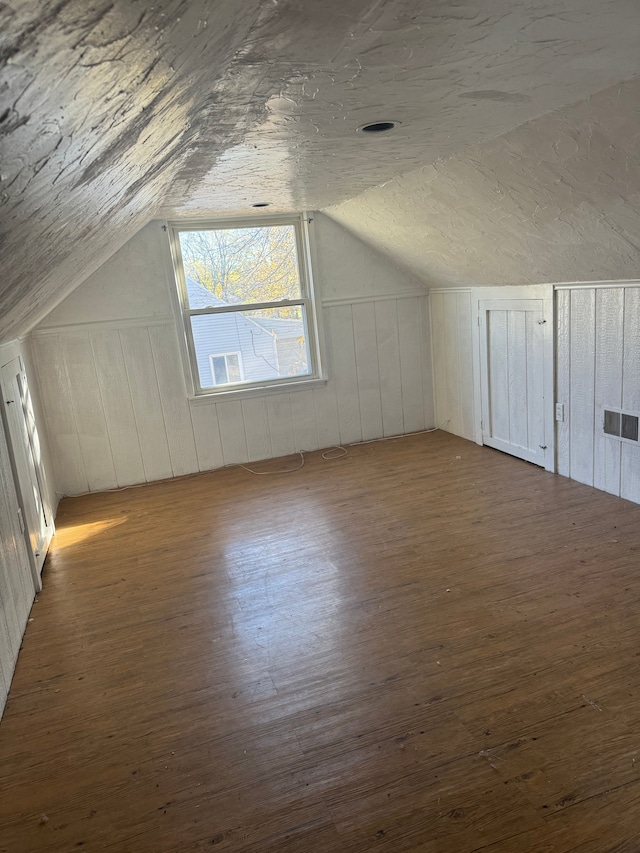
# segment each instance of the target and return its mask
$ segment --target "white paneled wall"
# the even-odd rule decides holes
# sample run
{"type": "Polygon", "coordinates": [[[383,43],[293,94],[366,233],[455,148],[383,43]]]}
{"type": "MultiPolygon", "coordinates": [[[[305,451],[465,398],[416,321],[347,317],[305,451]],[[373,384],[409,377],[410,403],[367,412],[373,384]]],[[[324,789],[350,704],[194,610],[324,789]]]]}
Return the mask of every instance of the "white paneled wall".
{"type": "Polygon", "coordinates": [[[443,429],[470,440],[474,440],[474,376],[472,352],[472,325],[471,294],[470,290],[432,290],[430,295],[431,331],[433,346],[433,375],[436,421],[443,429]]]}
{"type": "Polygon", "coordinates": [[[14,670],[24,631],[35,593],[25,542],[18,524],[18,502],[12,476],[3,424],[0,419],[0,716],[3,710],[14,670]]]}
{"type": "Polygon", "coordinates": [[[631,414],[640,414],[640,286],[624,286],[571,288],[557,290],[557,401],[564,405],[564,421],[557,424],[557,467],[559,473],[636,502],[640,502],[640,446],[621,442],[603,435],[603,408],[621,409],[631,414]]]}
{"type": "Polygon", "coordinates": [[[321,295],[328,382],[311,388],[224,400],[188,399],[172,306],[173,275],[167,239],[162,222],[151,222],[45,319],[32,336],[32,345],[59,493],[72,494],[106,489],[346,443],[417,431],[434,426],[428,294],[420,285],[322,214],[314,214],[314,279],[321,295]]]}
{"type": "Polygon", "coordinates": [[[59,491],[67,495],[107,489],[308,450],[415,431],[433,426],[430,351],[428,337],[428,296],[358,297],[351,303],[342,299],[325,304],[324,313],[329,379],[323,387],[221,401],[187,400],[175,326],[172,317],[122,322],[95,323],[44,329],[34,334],[32,342],[59,491]]]}

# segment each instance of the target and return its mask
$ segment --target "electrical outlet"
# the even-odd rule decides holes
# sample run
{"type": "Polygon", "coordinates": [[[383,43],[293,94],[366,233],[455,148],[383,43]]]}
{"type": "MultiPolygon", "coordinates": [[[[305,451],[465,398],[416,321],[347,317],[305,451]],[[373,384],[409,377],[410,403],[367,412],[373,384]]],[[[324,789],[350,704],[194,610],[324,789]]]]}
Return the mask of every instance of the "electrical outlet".
{"type": "Polygon", "coordinates": [[[557,422],[564,422],[564,403],[556,403],[555,408],[555,418],[557,422]]]}

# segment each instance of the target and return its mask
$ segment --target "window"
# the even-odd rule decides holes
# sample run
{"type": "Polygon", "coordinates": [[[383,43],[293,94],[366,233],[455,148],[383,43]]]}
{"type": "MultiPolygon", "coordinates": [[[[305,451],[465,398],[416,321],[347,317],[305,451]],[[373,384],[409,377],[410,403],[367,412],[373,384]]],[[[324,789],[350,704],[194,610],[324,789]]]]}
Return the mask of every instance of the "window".
{"type": "Polygon", "coordinates": [[[293,219],[261,219],[259,224],[250,222],[202,223],[176,223],[171,228],[171,241],[184,330],[184,338],[195,395],[214,394],[300,382],[320,378],[316,324],[309,267],[306,221],[301,217],[293,219]]]}
{"type": "Polygon", "coordinates": [[[243,373],[241,363],[241,354],[236,352],[209,356],[213,385],[221,385],[239,382],[243,381],[243,373]]]}

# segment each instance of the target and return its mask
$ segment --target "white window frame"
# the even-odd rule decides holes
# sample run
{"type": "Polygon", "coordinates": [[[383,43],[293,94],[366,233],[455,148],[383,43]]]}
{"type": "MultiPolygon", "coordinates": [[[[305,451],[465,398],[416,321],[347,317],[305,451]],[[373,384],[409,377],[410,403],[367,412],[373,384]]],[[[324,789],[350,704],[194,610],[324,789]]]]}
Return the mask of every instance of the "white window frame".
{"type": "MultiPolygon", "coordinates": [[[[216,386],[213,359],[218,358],[225,358],[225,365],[227,372],[227,377],[229,376],[228,359],[229,356],[237,356],[241,377],[244,377],[244,371],[242,357],[242,353],[238,351],[228,351],[230,352],[215,353],[209,354],[209,361],[211,369],[213,386],[216,386]]],[[[222,383],[226,386],[232,383],[222,383]]]]}
{"type": "Polygon", "coordinates": [[[312,250],[309,225],[312,221],[305,212],[298,215],[219,219],[186,219],[167,223],[175,283],[173,294],[188,397],[193,400],[204,400],[223,396],[238,397],[303,388],[326,383],[326,377],[323,372],[320,326],[320,307],[316,296],[311,265],[312,250]],[[204,230],[239,229],[253,227],[267,227],[277,225],[293,226],[295,231],[300,289],[300,298],[275,302],[252,303],[197,309],[189,307],[179,236],[181,232],[204,230]],[[309,373],[297,376],[208,387],[201,387],[190,317],[197,315],[230,313],[286,306],[303,306],[303,316],[306,321],[307,347],[309,358],[309,373]]]}

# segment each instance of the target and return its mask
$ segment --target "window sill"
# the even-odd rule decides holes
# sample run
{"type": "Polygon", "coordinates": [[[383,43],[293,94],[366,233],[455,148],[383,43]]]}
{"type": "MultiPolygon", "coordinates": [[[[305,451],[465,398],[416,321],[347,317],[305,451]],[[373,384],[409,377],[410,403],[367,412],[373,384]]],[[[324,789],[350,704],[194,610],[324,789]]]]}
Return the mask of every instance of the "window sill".
{"type": "Polygon", "coordinates": [[[250,388],[225,391],[189,396],[188,401],[191,406],[208,405],[212,403],[281,394],[327,386],[327,378],[322,377],[305,380],[260,386],[254,386],[250,388]]]}

